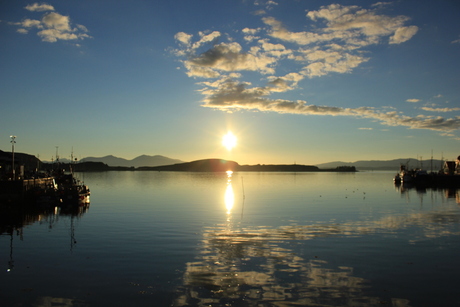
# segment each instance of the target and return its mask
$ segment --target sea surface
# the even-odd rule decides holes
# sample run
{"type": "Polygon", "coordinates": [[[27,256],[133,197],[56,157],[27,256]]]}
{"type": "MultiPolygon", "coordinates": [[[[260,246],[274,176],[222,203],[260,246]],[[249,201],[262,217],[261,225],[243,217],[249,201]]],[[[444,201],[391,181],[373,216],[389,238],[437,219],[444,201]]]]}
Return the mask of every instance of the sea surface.
{"type": "Polygon", "coordinates": [[[69,210],[51,208],[46,210],[1,210],[0,227],[0,306],[399,306],[460,306],[460,198],[457,190],[429,189],[395,186],[392,181],[393,172],[324,173],[204,173],[112,171],[76,174],[91,188],[91,202],[88,208],[69,210]]]}

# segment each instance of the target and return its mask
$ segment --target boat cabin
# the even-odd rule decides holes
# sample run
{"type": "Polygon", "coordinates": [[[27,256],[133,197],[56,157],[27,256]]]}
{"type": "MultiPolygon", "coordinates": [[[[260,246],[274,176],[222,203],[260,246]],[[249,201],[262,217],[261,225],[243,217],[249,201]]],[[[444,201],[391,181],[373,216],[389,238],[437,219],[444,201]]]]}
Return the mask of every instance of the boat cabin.
{"type": "Polygon", "coordinates": [[[444,173],[449,175],[460,174],[460,159],[459,161],[460,156],[459,156],[456,161],[445,161],[444,164],[443,169],[444,173]]]}

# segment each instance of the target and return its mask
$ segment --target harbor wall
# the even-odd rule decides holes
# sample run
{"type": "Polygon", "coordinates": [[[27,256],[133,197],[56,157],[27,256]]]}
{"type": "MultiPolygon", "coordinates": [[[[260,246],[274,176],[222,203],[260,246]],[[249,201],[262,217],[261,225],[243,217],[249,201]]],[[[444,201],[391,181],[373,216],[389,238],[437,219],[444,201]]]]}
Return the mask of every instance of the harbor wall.
{"type": "Polygon", "coordinates": [[[54,177],[47,177],[45,178],[41,178],[22,180],[10,180],[0,181],[0,201],[15,201],[22,200],[34,189],[38,188],[42,189],[46,189],[54,186],[54,177]]]}

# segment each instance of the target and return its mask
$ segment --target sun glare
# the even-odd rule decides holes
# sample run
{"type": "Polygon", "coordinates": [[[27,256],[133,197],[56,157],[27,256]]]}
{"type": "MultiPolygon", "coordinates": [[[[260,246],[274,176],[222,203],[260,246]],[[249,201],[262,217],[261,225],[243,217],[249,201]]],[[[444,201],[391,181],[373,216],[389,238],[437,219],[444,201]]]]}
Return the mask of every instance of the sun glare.
{"type": "Polygon", "coordinates": [[[222,141],[222,145],[226,147],[228,151],[229,150],[230,150],[236,146],[237,139],[235,135],[233,135],[233,133],[229,131],[225,136],[224,134],[222,141]]]}

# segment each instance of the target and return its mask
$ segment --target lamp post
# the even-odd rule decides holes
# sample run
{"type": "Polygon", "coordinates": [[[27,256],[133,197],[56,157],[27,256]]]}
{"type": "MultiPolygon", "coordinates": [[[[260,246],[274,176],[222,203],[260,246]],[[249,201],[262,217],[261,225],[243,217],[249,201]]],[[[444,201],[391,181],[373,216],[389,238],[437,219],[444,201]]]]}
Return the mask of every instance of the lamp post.
{"type": "Polygon", "coordinates": [[[12,145],[12,175],[13,175],[12,179],[15,180],[15,171],[14,154],[14,147],[16,142],[15,140],[16,136],[12,135],[10,136],[11,140],[12,141],[10,141],[12,145]]]}

